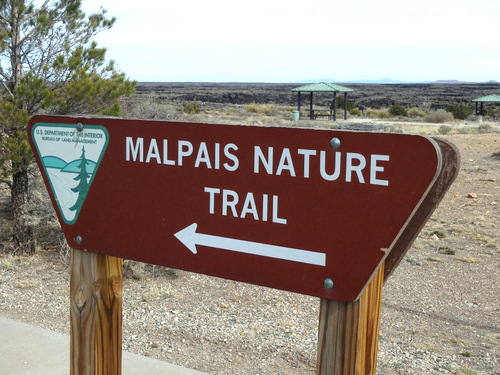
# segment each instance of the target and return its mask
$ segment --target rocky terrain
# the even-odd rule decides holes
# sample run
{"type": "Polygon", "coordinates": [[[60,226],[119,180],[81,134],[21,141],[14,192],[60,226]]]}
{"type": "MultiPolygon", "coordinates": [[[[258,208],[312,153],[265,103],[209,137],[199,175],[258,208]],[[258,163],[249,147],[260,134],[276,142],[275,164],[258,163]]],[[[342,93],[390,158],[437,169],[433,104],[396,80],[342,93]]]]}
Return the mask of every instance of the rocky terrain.
{"type": "MultiPolygon", "coordinates": [[[[472,100],[486,95],[500,93],[500,83],[424,83],[420,84],[344,84],[355,91],[348,93],[348,97],[359,107],[388,107],[397,104],[407,108],[417,107],[426,110],[443,109],[450,105],[461,103],[473,105],[472,100]]],[[[137,90],[137,98],[148,93],[155,93],[160,100],[177,102],[192,101],[204,103],[235,104],[266,103],[272,103],[280,105],[297,106],[297,93],[290,91],[294,88],[302,86],[303,84],[242,83],[139,83],[137,90]]],[[[326,93],[317,93],[314,97],[315,102],[321,103],[325,100],[332,100],[332,94],[326,93]]],[[[304,102],[308,102],[308,95],[302,93],[304,102]]]]}

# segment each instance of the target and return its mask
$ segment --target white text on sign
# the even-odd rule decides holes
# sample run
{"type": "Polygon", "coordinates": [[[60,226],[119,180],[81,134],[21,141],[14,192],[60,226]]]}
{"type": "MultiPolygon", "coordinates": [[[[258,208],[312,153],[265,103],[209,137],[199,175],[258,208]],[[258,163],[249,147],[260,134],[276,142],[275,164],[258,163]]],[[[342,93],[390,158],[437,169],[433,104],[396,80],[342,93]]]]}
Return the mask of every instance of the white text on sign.
{"type": "MultiPolygon", "coordinates": [[[[389,186],[389,180],[382,178],[385,168],[383,163],[391,161],[389,155],[377,154],[364,155],[359,153],[335,151],[333,157],[326,150],[303,149],[291,150],[287,148],[277,149],[270,147],[263,149],[259,146],[254,146],[253,155],[253,174],[265,173],[271,175],[310,178],[312,172],[317,173],[326,181],[340,181],[382,186],[389,186]],[[303,164],[303,169],[299,171],[295,166],[303,164]]],[[[209,145],[205,142],[201,142],[197,145],[185,140],[178,140],[176,150],[169,152],[169,140],[165,139],[159,141],[154,138],[149,139],[126,137],[125,154],[126,161],[173,166],[187,166],[187,158],[196,155],[194,159],[189,159],[190,166],[197,168],[204,167],[208,169],[224,169],[231,172],[237,171],[240,167],[240,161],[237,154],[239,149],[236,144],[230,143],[223,145],[216,143],[209,145]]]]}
{"type": "MultiPolygon", "coordinates": [[[[234,143],[227,144],[202,142],[196,143],[185,140],[152,139],[126,137],[125,146],[125,161],[130,162],[163,165],[172,167],[195,168],[205,168],[209,170],[224,170],[232,172],[245,168],[248,172],[258,175],[270,175],[309,179],[312,175],[319,176],[325,181],[355,183],[379,186],[389,186],[389,180],[384,178],[385,164],[391,161],[389,155],[377,154],[364,155],[360,153],[301,148],[297,149],[253,146],[251,160],[240,160],[238,153],[241,149],[234,143]],[[250,161],[252,165],[244,165],[250,161]]],[[[258,221],[287,224],[287,219],[279,216],[279,195],[259,194],[252,192],[241,193],[227,188],[205,187],[203,192],[208,194],[208,214],[244,219],[248,218],[258,221]]]]}

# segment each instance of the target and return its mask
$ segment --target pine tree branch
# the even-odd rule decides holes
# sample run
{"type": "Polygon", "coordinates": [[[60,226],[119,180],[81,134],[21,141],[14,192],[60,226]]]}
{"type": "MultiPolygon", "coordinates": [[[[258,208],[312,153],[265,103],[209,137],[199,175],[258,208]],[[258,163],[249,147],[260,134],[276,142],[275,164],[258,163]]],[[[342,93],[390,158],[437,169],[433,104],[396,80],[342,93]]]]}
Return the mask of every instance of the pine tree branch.
{"type": "Polygon", "coordinates": [[[20,20],[21,23],[23,23],[37,16],[43,11],[47,9],[47,5],[49,4],[50,0],[46,0],[38,9],[33,12],[34,13],[29,14],[20,20]]]}

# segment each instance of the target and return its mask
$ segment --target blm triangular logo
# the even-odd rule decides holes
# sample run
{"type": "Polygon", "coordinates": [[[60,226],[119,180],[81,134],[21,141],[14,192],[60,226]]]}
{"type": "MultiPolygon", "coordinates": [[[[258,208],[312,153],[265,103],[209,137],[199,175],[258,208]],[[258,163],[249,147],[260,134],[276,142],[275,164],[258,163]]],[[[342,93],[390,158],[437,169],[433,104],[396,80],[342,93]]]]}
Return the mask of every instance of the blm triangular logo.
{"type": "Polygon", "coordinates": [[[74,125],[42,123],[36,123],[32,128],[32,137],[46,176],[50,184],[51,189],[63,220],[68,224],[73,224],[77,219],[107,146],[109,137],[105,127],[88,125],[79,129],[74,125]]]}

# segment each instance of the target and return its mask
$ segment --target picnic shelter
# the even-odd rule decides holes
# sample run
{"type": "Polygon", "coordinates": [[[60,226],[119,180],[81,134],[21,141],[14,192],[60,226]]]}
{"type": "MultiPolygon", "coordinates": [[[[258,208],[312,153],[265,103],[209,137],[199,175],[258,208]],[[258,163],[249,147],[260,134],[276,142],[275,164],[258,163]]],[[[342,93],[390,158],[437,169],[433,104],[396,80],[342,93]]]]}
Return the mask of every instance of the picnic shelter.
{"type": "Polygon", "coordinates": [[[301,93],[309,93],[310,101],[310,119],[313,120],[321,116],[325,116],[334,121],[336,121],[337,111],[337,93],[344,93],[344,119],[347,119],[347,93],[354,90],[336,84],[330,83],[320,82],[306,85],[292,89],[292,91],[298,93],[298,110],[300,113],[301,107],[301,93]],[[324,110],[320,111],[315,111],[313,107],[313,94],[316,92],[327,92],[333,93],[333,110],[326,112],[324,110]]]}
{"type": "Polygon", "coordinates": [[[475,102],[476,106],[475,111],[476,115],[482,114],[483,112],[483,103],[496,103],[500,104],[500,95],[494,94],[489,95],[485,96],[472,100],[472,102],[475,102]]]}

